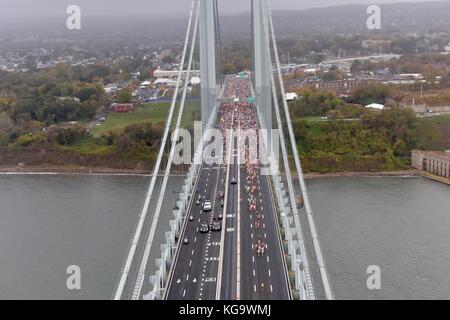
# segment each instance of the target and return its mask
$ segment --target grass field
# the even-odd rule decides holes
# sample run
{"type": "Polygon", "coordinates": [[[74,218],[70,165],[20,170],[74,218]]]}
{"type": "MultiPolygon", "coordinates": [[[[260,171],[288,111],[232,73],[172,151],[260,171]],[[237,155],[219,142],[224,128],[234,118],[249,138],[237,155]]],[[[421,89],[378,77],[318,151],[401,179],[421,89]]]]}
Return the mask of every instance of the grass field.
{"type": "Polygon", "coordinates": [[[418,119],[417,133],[418,139],[418,148],[428,150],[445,150],[450,149],[450,115],[442,115],[438,116],[428,117],[418,119]]]}
{"type": "MultiPolygon", "coordinates": [[[[109,113],[105,122],[100,126],[95,127],[91,132],[94,137],[99,137],[104,132],[112,130],[122,129],[132,124],[141,123],[153,123],[166,122],[170,106],[170,102],[159,102],[155,103],[148,103],[142,108],[130,113],[109,113]]],[[[199,110],[199,102],[193,102],[187,101],[185,105],[185,110],[182,123],[193,123],[195,118],[196,110],[199,110]]],[[[174,116],[174,121],[176,120],[176,116],[174,116]]]]}

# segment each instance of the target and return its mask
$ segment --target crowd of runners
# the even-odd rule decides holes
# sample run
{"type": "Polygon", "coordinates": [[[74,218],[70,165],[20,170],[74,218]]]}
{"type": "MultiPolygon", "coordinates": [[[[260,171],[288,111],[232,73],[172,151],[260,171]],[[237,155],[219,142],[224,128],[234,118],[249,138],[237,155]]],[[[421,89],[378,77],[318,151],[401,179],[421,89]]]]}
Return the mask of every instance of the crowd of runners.
{"type": "MultiPolygon", "coordinates": [[[[219,110],[219,128],[224,139],[224,146],[228,145],[227,142],[229,138],[227,130],[232,129],[245,131],[252,130],[256,134],[255,139],[247,139],[238,144],[238,152],[242,152],[244,159],[240,161],[245,169],[244,179],[245,200],[252,217],[252,223],[256,230],[260,231],[262,222],[262,212],[259,211],[257,198],[260,193],[260,188],[258,180],[260,168],[260,160],[258,156],[258,145],[257,140],[259,128],[257,117],[256,104],[248,102],[248,98],[252,96],[251,84],[249,80],[236,77],[228,77],[225,86],[223,97],[226,102],[222,103],[219,110]]],[[[264,255],[267,251],[268,247],[263,237],[259,235],[255,243],[255,249],[258,256],[264,255]]]]}

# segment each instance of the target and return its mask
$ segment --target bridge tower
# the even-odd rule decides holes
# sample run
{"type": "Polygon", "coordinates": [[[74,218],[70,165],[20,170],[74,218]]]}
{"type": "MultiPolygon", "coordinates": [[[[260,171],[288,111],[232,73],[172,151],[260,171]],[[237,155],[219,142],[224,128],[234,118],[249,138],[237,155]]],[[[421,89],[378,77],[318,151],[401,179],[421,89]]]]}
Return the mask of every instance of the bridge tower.
{"type": "MultiPolygon", "coordinates": [[[[268,19],[267,14],[268,0],[252,0],[252,12],[253,64],[253,75],[255,95],[256,100],[261,123],[261,129],[267,129],[269,133],[272,128],[272,101],[271,80],[272,64],[266,48],[266,43],[267,29],[266,22],[268,19]]],[[[269,153],[271,137],[267,135],[267,149],[269,153]]]]}
{"type": "Polygon", "coordinates": [[[209,116],[214,110],[217,100],[217,72],[216,68],[217,64],[216,58],[217,48],[217,43],[216,34],[218,21],[217,20],[217,0],[200,0],[199,27],[200,53],[201,94],[201,104],[202,126],[204,130],[207,126],[209,116]]]}

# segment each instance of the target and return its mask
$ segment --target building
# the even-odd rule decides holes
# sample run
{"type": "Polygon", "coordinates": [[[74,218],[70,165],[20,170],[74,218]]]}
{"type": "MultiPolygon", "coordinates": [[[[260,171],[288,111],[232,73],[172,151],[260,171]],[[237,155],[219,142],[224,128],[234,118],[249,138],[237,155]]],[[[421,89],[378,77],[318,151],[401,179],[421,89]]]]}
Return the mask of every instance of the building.
{"type": "Polygon", "coordinates": [[[321,80],[307,81],[303,81],[293,80],[286,83],[286,85],[289,90],[293,90],[297,88],[307,87],[311,87],[320,90],[325,90],[334,92],[339,95],[347,95],[351,93],[355,88],[368,85],[370,83],[374,82],[373,80],[361,79],[341,79],[343,80],[325,81],[321,80]]]}
{"type": "Polygon", "coordinates": [[[411,158],[412,167],[418,170],[427,172],[437,176],[445,178],[450,181],[450,150],[445,152],[439,151],[431,151],[413,150],[411,158]]]}
{"type": "MultiPolygon", "coordinates": [[[[177,78],[179,74],[179,71],[177,70],[162,70],[158,68],[158,69],[153,72],[153,77],[158,78],[177,78]]],[[[191,70],[190,75],[200,77],[200,70],[191,70]]],[[[182,76],[185,79],[188,73],[187,70],[183,70],[182,76]]]]}
{"type": "Polygon", "coordinates": [[[366,40],[363,40],[361,44],[362,48],[370,50],[384,51],[385,52],[390,51],[391,46],[392,42],[391,40],[375,39],[370,39],[366,40]]]}
{"type": "Polygon", "coordinates": [[[134,105],[131,103],[125,103],[121,104],[113,104],[112,107],[112,111],[116,113],[124,113],[133,112],[134,110],[134,105]]]}

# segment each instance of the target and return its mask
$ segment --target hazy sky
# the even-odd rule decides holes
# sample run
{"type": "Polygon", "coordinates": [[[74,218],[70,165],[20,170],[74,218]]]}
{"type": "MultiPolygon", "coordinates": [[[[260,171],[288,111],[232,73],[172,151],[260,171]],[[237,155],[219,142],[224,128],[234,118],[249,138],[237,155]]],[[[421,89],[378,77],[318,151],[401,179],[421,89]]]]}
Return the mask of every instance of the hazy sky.
{"type": "MultiPolygon", "coordinates": [[[[0,17],[8,17],[10,18],[35,16],[33,17],[57,16],[65,13],[66,8],[72,4],[76,4],[80,6],[85,15],[93,15],[152,14],[187,13],[192,0],[0,0],[0,17]]],[[[287,9],[296,10],[315,7],[339,5],[354,3],[362,4],[367,3],[420,2],[433,0],[343,0],[271,0],[271,6],[275,9],[287,9]]],[[[221,13],[229,13],[249,10],[250,6],[250,0],[219,0],[221,13]]]]}

